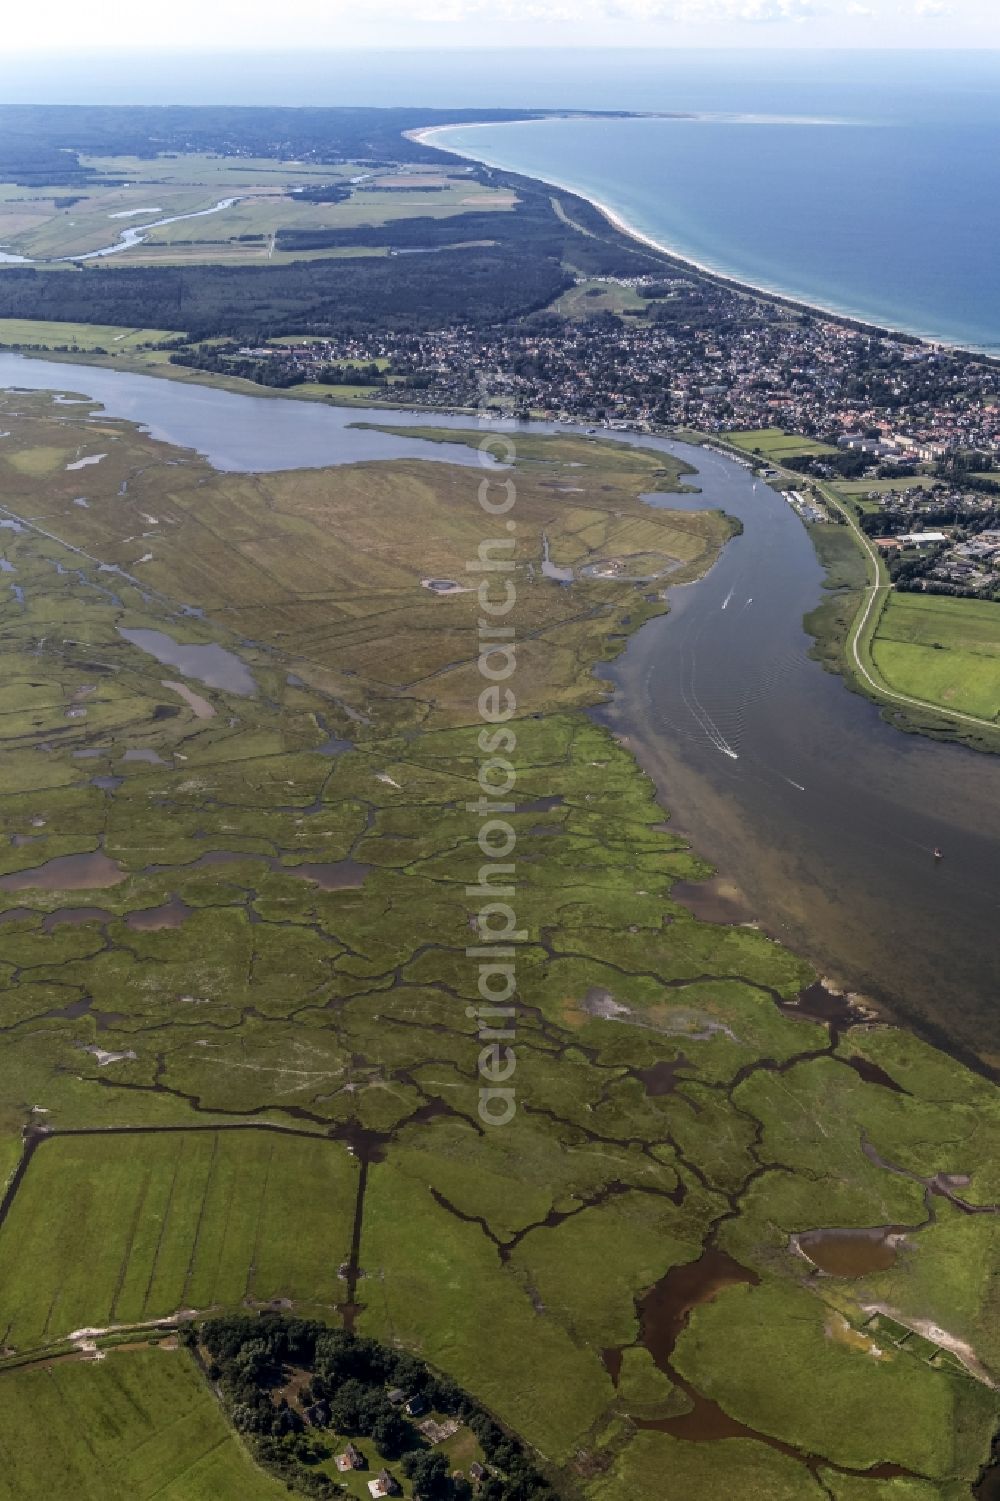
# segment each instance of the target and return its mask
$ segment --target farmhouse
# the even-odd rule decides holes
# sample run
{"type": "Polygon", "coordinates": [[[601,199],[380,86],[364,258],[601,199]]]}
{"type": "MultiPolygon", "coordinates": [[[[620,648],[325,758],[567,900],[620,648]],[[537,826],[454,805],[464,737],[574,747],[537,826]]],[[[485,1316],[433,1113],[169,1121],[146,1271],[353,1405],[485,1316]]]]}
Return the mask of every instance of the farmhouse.
{"type": "Polygon", "coordinates": [[[388,1470],[383,1468],[375,1478],[368,1483],[369,1494],[374,1498],[396,1495],[400,1493],[400,1487],[398,1483],[388,1470]]]}
{"type": "Polygon", "coordinates": [[[336,1457],[335,1461],[338,1471],[344,1472],[366,1468],[366,1460],[364,1454],[355,1447],[352,1443],[348,1443],[344,1451],[336,1457]]]}

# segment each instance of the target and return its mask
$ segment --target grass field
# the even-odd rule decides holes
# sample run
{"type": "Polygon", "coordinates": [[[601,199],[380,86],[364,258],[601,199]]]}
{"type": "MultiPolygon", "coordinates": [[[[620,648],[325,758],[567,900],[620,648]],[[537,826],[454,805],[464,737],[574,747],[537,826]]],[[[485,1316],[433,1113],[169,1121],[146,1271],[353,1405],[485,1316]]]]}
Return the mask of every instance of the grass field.
{"type": "Polygon", "coordinates": [[[988,718],[1000,716],[1000,606],[993,602],[909,593],[893,593],[881,617],[873,645],[874,662],[889,685],[897,691],[927,699],[942,706],[988,718]]]}
{"type": "Polygon", "coordinates": [[[852,481],[838,480],[833,488],[843,496],[858,499],[866,498],[871,494],[885,494],[902,493],[917,488],[922,488],[935,482],[928,476],[911,476],[900,478],[876,478],[852,481]]]}
{"type": "Polygon", "coordinates": [[[115,326],[16,319],[0,319],[0,345],[14,345],[55,350],[86,350],[103,349],[110,353],[125,353],[134,351],[138,347],[178,337],[175,331],[143,328],[126,330],[115,326]]]}
{"type": "Polygon", "coordinates": [[[99,1135],[42,1142],[0,1234],[0,1285],[4,1287],[1,1344],[22,1350],[58,1340],[80,1327],[136,1323],[169,1315],[181,1308],[239,1304],[246,1296],[263,1302],[280,1297],[334,1307],[343,1297],[338,1270],[349,1254],[358,1169],[340,1144],[283,1137],[272,1132],[203,1132],[117,1138],[99,1135]]]}
{"type": "Polygon", "coordinates": [[[763,457],[779,463],[784,459],[801,456],[835,453],[836,449],[825,443],[785,432],[780,427],[738,432],[727,432],[722,436],[725,442],[750,453],[758,453],[763,457]]]}
{"type": "Polygon", "coordinates": [[[574,319],[585,319],[604,312],[620,314],[627,310],[635,311],[646,310],[652,305],[633,288],[622,286],[613,282],[591,279],[573,286],[553,304],[552,311],[574,319]]]}
{"type": "Polygon", "coordinates": [[[153,1348],[112,1352],[99,1362],[58,1361],[50,1365],[0,1373],[0,1485],[5,1501],[181,1501],[277,1501],[288,1492],[255,1465],[232,1430],[189,1354],[179,1349],[153,1348]],[[37,1441],[25,1442],[25,1434],[37,1435],[37,1441]]]}

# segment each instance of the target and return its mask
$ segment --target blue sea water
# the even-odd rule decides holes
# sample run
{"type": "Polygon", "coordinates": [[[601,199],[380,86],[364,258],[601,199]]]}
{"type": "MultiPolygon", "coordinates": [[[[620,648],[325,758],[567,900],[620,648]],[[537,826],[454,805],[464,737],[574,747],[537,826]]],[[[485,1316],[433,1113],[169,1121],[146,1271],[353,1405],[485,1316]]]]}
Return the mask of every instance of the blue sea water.
{"type": "Polygon", "coordinates": [[[873,321],[1000,354],[1000,52],[914,52],[481,50],[242,55],[98,55],[26,60],[0,84],[4,102],[203,103],[561,108],[677,112],[698,119],[575,120],[452,130],[436,142],[501,165],[566,185],[607,204],[637,229],[727,274],[873,321]]]}
{"type": "Polygon", "coordinates": [[[815,90],[804,88],[801,70],[781,89],[779,68],[765,78],[732,74],[725,88],[705,76],[680,88],[665,80],[657,108],[692,112],[697,118],[609,120],[575,119],[446,130],[433,143],[574,189],[610,207],[630,225],[689,258],[747,282],[884,325],[1000,355],[1000,59],[991,55],[960,66],[954,58],[931,91],[913,59],[883,57],[884,84],[875,87],[873,61],[841,60],[843,89],[829,71],[815,90]]]}

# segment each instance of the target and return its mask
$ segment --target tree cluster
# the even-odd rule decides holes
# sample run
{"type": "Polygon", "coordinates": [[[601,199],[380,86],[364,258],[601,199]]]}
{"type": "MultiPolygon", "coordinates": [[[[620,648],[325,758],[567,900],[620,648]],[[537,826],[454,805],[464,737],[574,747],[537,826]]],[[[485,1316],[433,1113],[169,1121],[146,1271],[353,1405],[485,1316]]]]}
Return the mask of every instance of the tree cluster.
{"type": "Polygon", "coordinates": [[[476,1492],[481,1501],[558,1501],[522,1446],[450,1379],[438,1375],[409,1353],[308,1320],[268,1314],[227,1316],[208,1320],[186,1339],[205,1353],[209,1377],[216,1382],[232,1421],[247,1438],[258,1461],[290,1483],[293,1488],[320,1501],[339,1494],[340,1487],[315,1468],[316,1461],[329,1453],[325,1431],[348,1438],[370,1438],[387,1461],[399,1460],[422,1501],[462,1501],[472,1493],[464,1482],[452,1479],[445,1456],[428,1448],[418,1428],[387,1395],[393,1388],[424,1399],[428,1410],[456,1417],[476,1434],[489,1467],[476,1492]],[[308,1372],[309,1378],[300,1395],[310,1426],[281,1393],[291,1368],[308,1372]]]}

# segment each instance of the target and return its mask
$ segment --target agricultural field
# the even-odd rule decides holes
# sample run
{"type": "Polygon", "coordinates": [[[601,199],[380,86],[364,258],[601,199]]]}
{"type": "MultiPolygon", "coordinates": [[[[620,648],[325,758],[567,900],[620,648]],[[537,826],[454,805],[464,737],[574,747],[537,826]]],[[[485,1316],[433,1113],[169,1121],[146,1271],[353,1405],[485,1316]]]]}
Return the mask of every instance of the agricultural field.
{"type": "Polygon", "coordinates": [[[317,166],[310,164],[188,155],[139,161],[133,158],[88,159],[85,164],[102,173],[102,183],[72,190],[0,186],[0,249],[34,264],[59,264],[102,251],[128,230],[144,231],[143,240],[102,259],[113,265],[285,263],[318,255],[358,254],[357,247],[283,250],[275,241],[279,232],[372,229],[370,253],[379,253],[379,227],[409,218],[443,219],[453,215],[510,210],[516,200],[512,192],[482,186],[462,167],[431,172],[392,170],[371,172],[358,165],[317,166]],[[299,196],[303,190],[337,183],[350,195],[341,202],[313,202],[299,196]]]}
{"type": "Polygon", "coordinates": [[[0,1281],[4,1287],[2,1345],[24,1348],[39,1347],[80,1327],[140,1324],[175,1314],[177,1310],[291,1299],[335,1309],[344,1296],[339,1270],[348,1261],[357,1191],[358,1166],[340,1143],[303,1140],[252,1127],[248,1130],[148,1134],[125,1138],[102,1134],[43,1140],[33,1155],[0,1242],[0,1281]],[[73,1263],[65,1263],[63,1248],[74,1246],[73,1263]]]}
{"type": "Polygon", "coordinates": [[[880,673],[891,688],[957,710],[990,719],[1000,714],[1000,606],[991,601],[895,592],[888,599],[873,642],[873,657],[880,673]]]}
{"type": "Polygon", "coordinates": [[[825,443],[793,434],[788,434],[778,427],[738,432],[728,432],[723,435],[726,443],[778,463],[787,458],[835,453],[836,449],[825,443]]]}
{"type": "Polygon", "coordinates": [[[161,1347],[112,1352],[101,1361],[57,1360],[30,1368],[0,1371],[0,1453],[5,1501],[34,1501],[74,1497],[81,1501],[221,1501],[277,1501],[288,1492],[253,1463],[187,1351],[161,1347]],[[27,1434],[44,1435],[44,1441],[25,1443],[27,1434]]]}
{"type": "MultiPolygon", "coordinates": [[[[9,1178],[22,1132],[32,1156],[0,1219],[0,1328],[4,1363],[51,1360],[74,1331],[274,1302],[419,1354],[523,1436],[566,1499],[684,1501],[728,1487],[753,1501],[813,1501],[819,1493],[893,1501],[966,1495],[998,1425],[999,1358],[990,1289],[967,1269],[998,1227],[1000,1116],[992,1086],[911,1037],[844,1019],[839,1041],[809,1007],[810,968],[759,930],[700,922],[671,893],[710,872],[671,826],[627,748],[581,712],[608,692],[594,672],[665,600],[614,566],[639,558],[677,580],[704,572],[732,533],[722,514],[646,506],[642,494],[683,489],[685,467],[648,451],[570,437],[518,439],[514,580],[517,596],[517,866],[516,1117],[501,1130],[479,1121],[478,973],[465,952],[483,856],[467,805],[478,797],[479,600],[465,582],[483,536],[477,471],[444,461],[481,435],[432,429],[441,463],[410,459],[290,473],[225,473],[92,407],[22,392],[0,396],[0,652],[0,1170],[9,1178]],[[809,1231],[893,1227],[904,1237],[893,1258],[852,1277],[824,1273],[792,1241],[809,1231]],[[872,1357],[872,1302],[907,1331],[872,1357]],[[929,1183],[960,1174],[963,1186],[933,1195],[929,1183]],[[904,1474],[869,1477],[890,1457],[904,1474]]],[[[0,1369],[12,1393],[0,1447],[25,1477],[20,1495],[78,1493],[69,1438],[44,1457],[18,1442],[17,1414],[54,1402],[53,1433],[89,1431],[86,1401],[118,1411],[98,1386],[131,1352],[52,1367],[77,1393],[51,1397],[45,1369],[0,1369]]],[[[220,1433],[209,1466],[205,1408],[172,1431],[175,1501],[228,1496],[242,1452],[220,1433]]],[[[150,1444],[126,1443],[121,1494],[142,1496],[150,1444]]]]}

